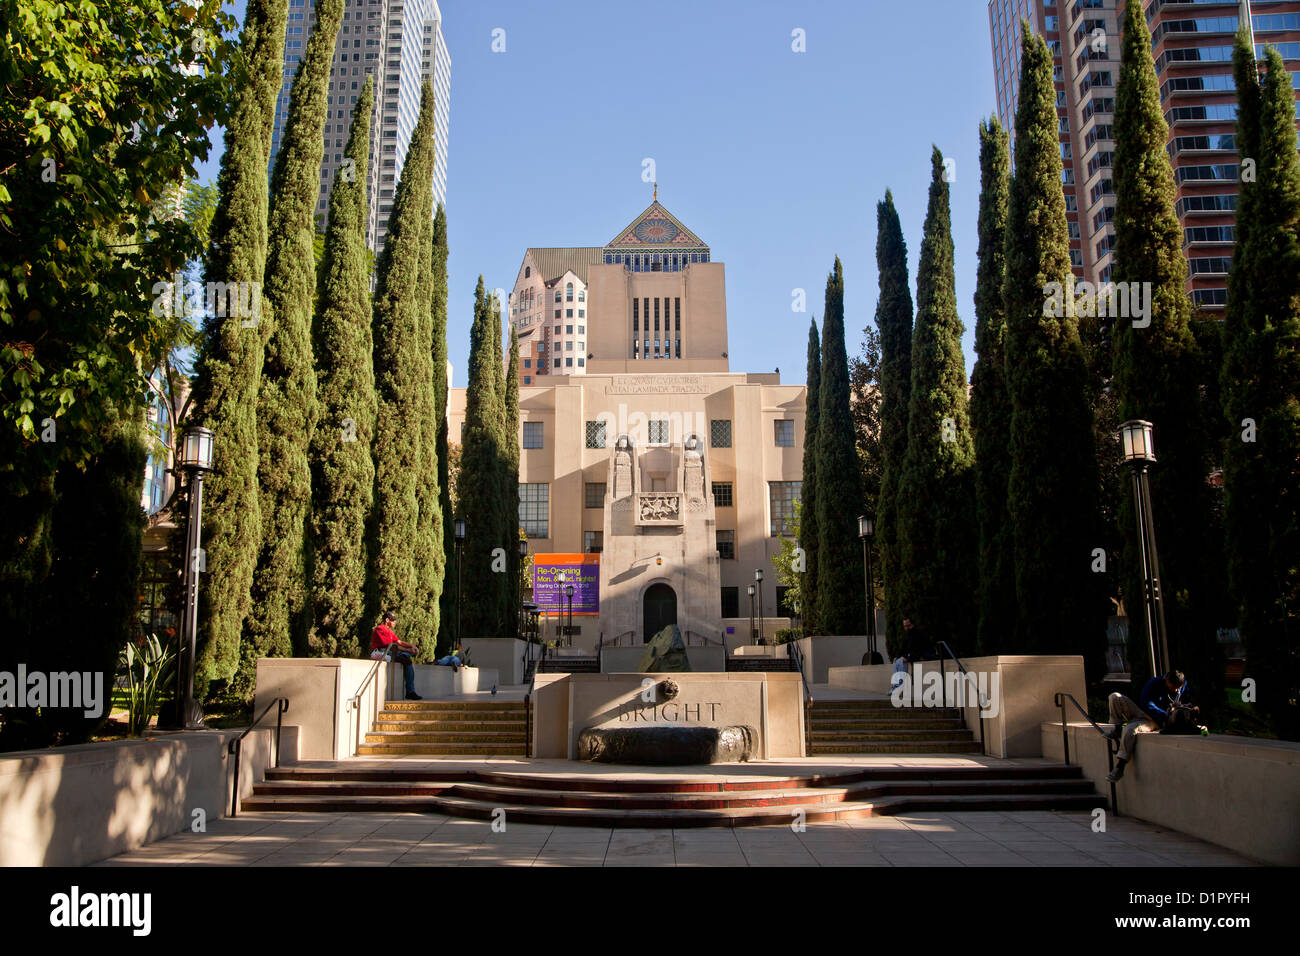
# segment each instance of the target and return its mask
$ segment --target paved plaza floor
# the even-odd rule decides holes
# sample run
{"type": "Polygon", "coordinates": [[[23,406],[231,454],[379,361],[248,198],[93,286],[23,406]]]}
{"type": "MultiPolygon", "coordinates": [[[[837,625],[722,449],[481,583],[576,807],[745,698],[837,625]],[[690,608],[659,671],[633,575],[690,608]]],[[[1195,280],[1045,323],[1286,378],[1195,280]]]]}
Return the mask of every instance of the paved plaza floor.
{"type": "Polygon", "coordinates": [[[206,833],[185,832],[100,862],[96,866],[163,866],[177,864],[223,866],[889,866],[1250,866],[1251,860],[1195,838],[1129,818],[1107,817],[1105,833],[1092,830],[1092,815],[1085,812],[1019,811],[918,813],[806,826],[800,833],[792,825],[743,828],[635,829],[506,824],[503,832],[495,832],[491,823],[430,813],[298,813],[254,812],[209,822],[206,833]]]}

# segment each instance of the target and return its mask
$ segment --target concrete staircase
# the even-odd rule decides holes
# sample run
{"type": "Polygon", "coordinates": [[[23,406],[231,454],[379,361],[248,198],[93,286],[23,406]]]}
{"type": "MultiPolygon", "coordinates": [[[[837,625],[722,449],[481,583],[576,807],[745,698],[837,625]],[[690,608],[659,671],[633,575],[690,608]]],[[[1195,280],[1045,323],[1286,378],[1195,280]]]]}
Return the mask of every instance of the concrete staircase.
{"type": "Polygon", "coordinates": [[[1056,765],[881,767],[812,775],[730,779],[720,775],[711,780],[698,776],[622,779],[581,773],[553,775],[488,770],[376,767],[340,762],[329,765],[272,769],[241,806],[247,811],[392,812],[434,812],[473,819],[490,819],[501,808],[510,822],[562,825],[658,828],[751,826],[790,823],[800,811],[805,822],[818,822],[922,811],[1088,810],[1107,804],[1077,767],[1056,765]]]}
{"type": "Polygon", "coordinates": [[[958,710],[950,708],[895,707],[890,700],[814,700],[808,730],[808,752],[810,756],[853,754],[882,754],[893,753],[926,754],[948,753],[952,754],[979,753],[981,749],[970,730],[966,728],[958,710]]]}
{"type": "Polygon", "coordinates": [[[481,757],[524,756],[526,751],[526,711],[522,701],[452,701],[426,700],[418,701],[392,700],[386,702],[365,742],[358,747],[358,754],[364,756],[477,756],[481,757]]]}

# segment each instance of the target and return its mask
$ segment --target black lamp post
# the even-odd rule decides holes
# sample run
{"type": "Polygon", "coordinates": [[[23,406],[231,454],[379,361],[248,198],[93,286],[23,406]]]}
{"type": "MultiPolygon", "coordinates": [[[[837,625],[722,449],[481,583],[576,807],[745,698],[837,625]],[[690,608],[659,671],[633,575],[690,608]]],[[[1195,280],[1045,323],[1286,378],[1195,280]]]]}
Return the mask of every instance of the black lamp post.
{"type": "Polygon", "coordinates": [[[187,537],[184,584],[185,602],[183,610],[176,681],[177,709],[174,714],[175,726],[181,729],[205,729],[202,712],[194,699],[193,689],[199,593],[199,574],[205,570],[201,547],[202,493],[204,475],[213,470],[214,432],[204,427],[190,427],[183,434],[178,466],[190,474],[190,508],[187,537]]]}
{"type": "Polygon", "coordinates": [[[1151,463],[1155,462],[1152,423],[1141,420],[1130,420],[1119,426],[1124,459],[1133,466],[1133,485],[1144,586],[1144,609],[1148,640],[1149,660],[1153,677],[1167,672],[1170,665],[1159,573],[1159,568],[1148,474],[1151,463]]]}
{"type": "Polygon", "coordinates": [[[524,614],[524,606],[523,597],[525,577],[524,570],[528,553],[528,541],[522,538],[518,542],[518,597],[519,613],[517,617],[517,622],[521,635],[526,628],[524,614]]]}
{"type": "Polygon", "coordinates": [[[870,550],[870,543],[874,536],[874,522],[872,518],[864,515],[858,518],[860,537],[863,543],[865,587],[867,602],[867,632],[872,663],[877,663],[877,642],[873,580],[870,550]]]}
{"type": "Polygon", "coordinates": [[[747,589],[750,602],[750,620],[751,642],[758,643],[757,633],[755,626],[755,600],[756,588],[752,583],[747,589]]]}
{"type": "Polygon", "coordinates": [[[574,589],[573,584],[568,584],[565,589],[567,598],[567,622],[565,630],[567,639],[566,646],[572,646],[572,636],[573,632],[572,621],[572,604],[574,589]]]}
{"type": "Polygon", "coordinates": [[[454,518],[454,531],[457,561],[457,582],[456,605],[457,614],[456,629],[456,642],[461,644],[463,636],[461,628],[462,622],[462,592],[461,588],[462,582],[462,553],[467,531],[467,524],[464,518],[454,518]]]}
{"type": "Polygon", "coordinates": [[[763,572],[761,568],[755,570],[755,582],[757,593],[759,617],[759,639],[758,643],[762,644],[766,643],[764,632],[763,596],[762,591],[763,572]]]}

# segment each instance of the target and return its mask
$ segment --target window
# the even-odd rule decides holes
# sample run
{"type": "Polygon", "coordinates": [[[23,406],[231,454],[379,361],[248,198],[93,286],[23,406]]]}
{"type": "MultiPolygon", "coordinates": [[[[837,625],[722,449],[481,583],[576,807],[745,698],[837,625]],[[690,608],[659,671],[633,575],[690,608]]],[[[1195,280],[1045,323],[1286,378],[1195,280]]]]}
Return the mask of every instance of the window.
{"type": "Polygon", "coordinates": [[[572,283],[567,283],[565,290],[565,300],[572,303],[574,296],[574,288],[572,283]]]}
{"type": "Polygon", "coordinates": [[[603,420],[585,421],[585,447],[589,449],[602,449],[606,447],[606,432],[607,422],[603,420]]]}
{"type": "Polygon", "coordinates": [[[573,357],[566,357],[565,362],[566,367],[573,367],[573,357]]]}
{"type": "Polygon", "coordinates": [[[526,265],[524,272],[524,277],[529,278],[531,274],[531,267],[526,265]]]}
{"type": "Polygon", "coordinates": [[[525,374],[524,379],[524,385],[531,385],[531,376],[525,374]]]}
{"type": "Polygon", "coordinates": [[[548,521],[549,485],[545,483],[519,483],[519,524],[529,538],[546,538],[549,532],[548,521]]]}
{"type": "Polygon", "coordinates": [[[562,363],[561,358],[555,358],[554,363],[554,367],[561,367],[562,363]]]}
{"type": "MultiPolygon", "coordinates": [[[[569,319],[573,318],[573,309],[570,308],[565,310],[565,318],[569,319]]],[[[568,326],[569,334],[572,334],[572,326],[568,326]]]]}
{"type": "Polygon", "coordinates": [[[726,618],[736,618],[740,617],[739,608],[739,587],[721,587],[721,601],[720,603],[721,617],[726,618]]]}
{"type": "Polygon", "coordinates": [[[733,507],[733,484],[730,482],[712,482],[712,491],[714,499],[715,507],[733,507]]]}
{"type": "Polygon", "coordinates": [[[586,300],[585,290],[579,290],[577,302],[585,302],[586,300]]]}
{"type": "Polygon", "coordinates": [[[649,433],[648,442],[651,444],[665,444],[669,442],[669,420],[651,420],[648,424],[649,433]]]}
{"type": "Polygon", "coordinates": [[[606,483],[589,482],[584,484],[585,498],[584,507],[590,509],[596,509],[603,508],[604,501],[606,493],[606,483]]]}
{"type": "Polygon", "coordinates": [[[793,532],[792,523],[795,515],[794,504],[799,497],[801,486],[800,481],[789,481],[785,482],[769,482],[770,518],[770,536],[790,536],[793,532]]]}
{"type": "Polygon", "coordinates": [[[524,361],[524,368],[531,368],[531,358],[525,358],[524,361]]]}
{"type": "Polygon", "coordinates": [[[735,553],[735,532],[732,530],[716,530],[716,548],[719,558],[723,560],[734,560],[736,556],[735,553]]]}
{"type": "Polygon", "coordinates": [[[732,448],[732,433],[730,420],[711,420],[710,427],[710,445],[715,448],[732,448]]]}
{"type": "Polygon", "coordinates": [[[775,428],[775,444],[779,447],[793,447],[794,443],[794,424],[793,420],[778,420],[774,422],[775,428]]]}
{"type": "Polygon", "coordinates": [[[528,449],[539,449],[543,447],[543,424],[540,422],[523,422],[523,448],[528,449]]]}
{"type": "Polygon", "coordinates": [[[603,552],[603,531],[584,531],[584,553],[591,554],[603,552]]]}
{"type": "Polygon", "coordinates": [[[558,288],[555,293],[554,301],[558,303],[562,301],[562,293],[558,288]]]}

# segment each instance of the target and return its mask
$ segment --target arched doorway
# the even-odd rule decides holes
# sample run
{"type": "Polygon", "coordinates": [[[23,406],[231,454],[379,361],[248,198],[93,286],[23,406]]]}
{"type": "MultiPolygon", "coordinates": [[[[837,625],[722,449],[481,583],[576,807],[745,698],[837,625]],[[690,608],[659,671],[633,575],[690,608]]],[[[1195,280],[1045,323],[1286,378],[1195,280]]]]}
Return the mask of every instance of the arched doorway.
{"type": "Polygon", "coordinates": [[[677,600],[675,592],[668,584],[656,583],[646,590],[643,600],[643,642],[647,642],[665,626],[677,624],[677,600]]]}

